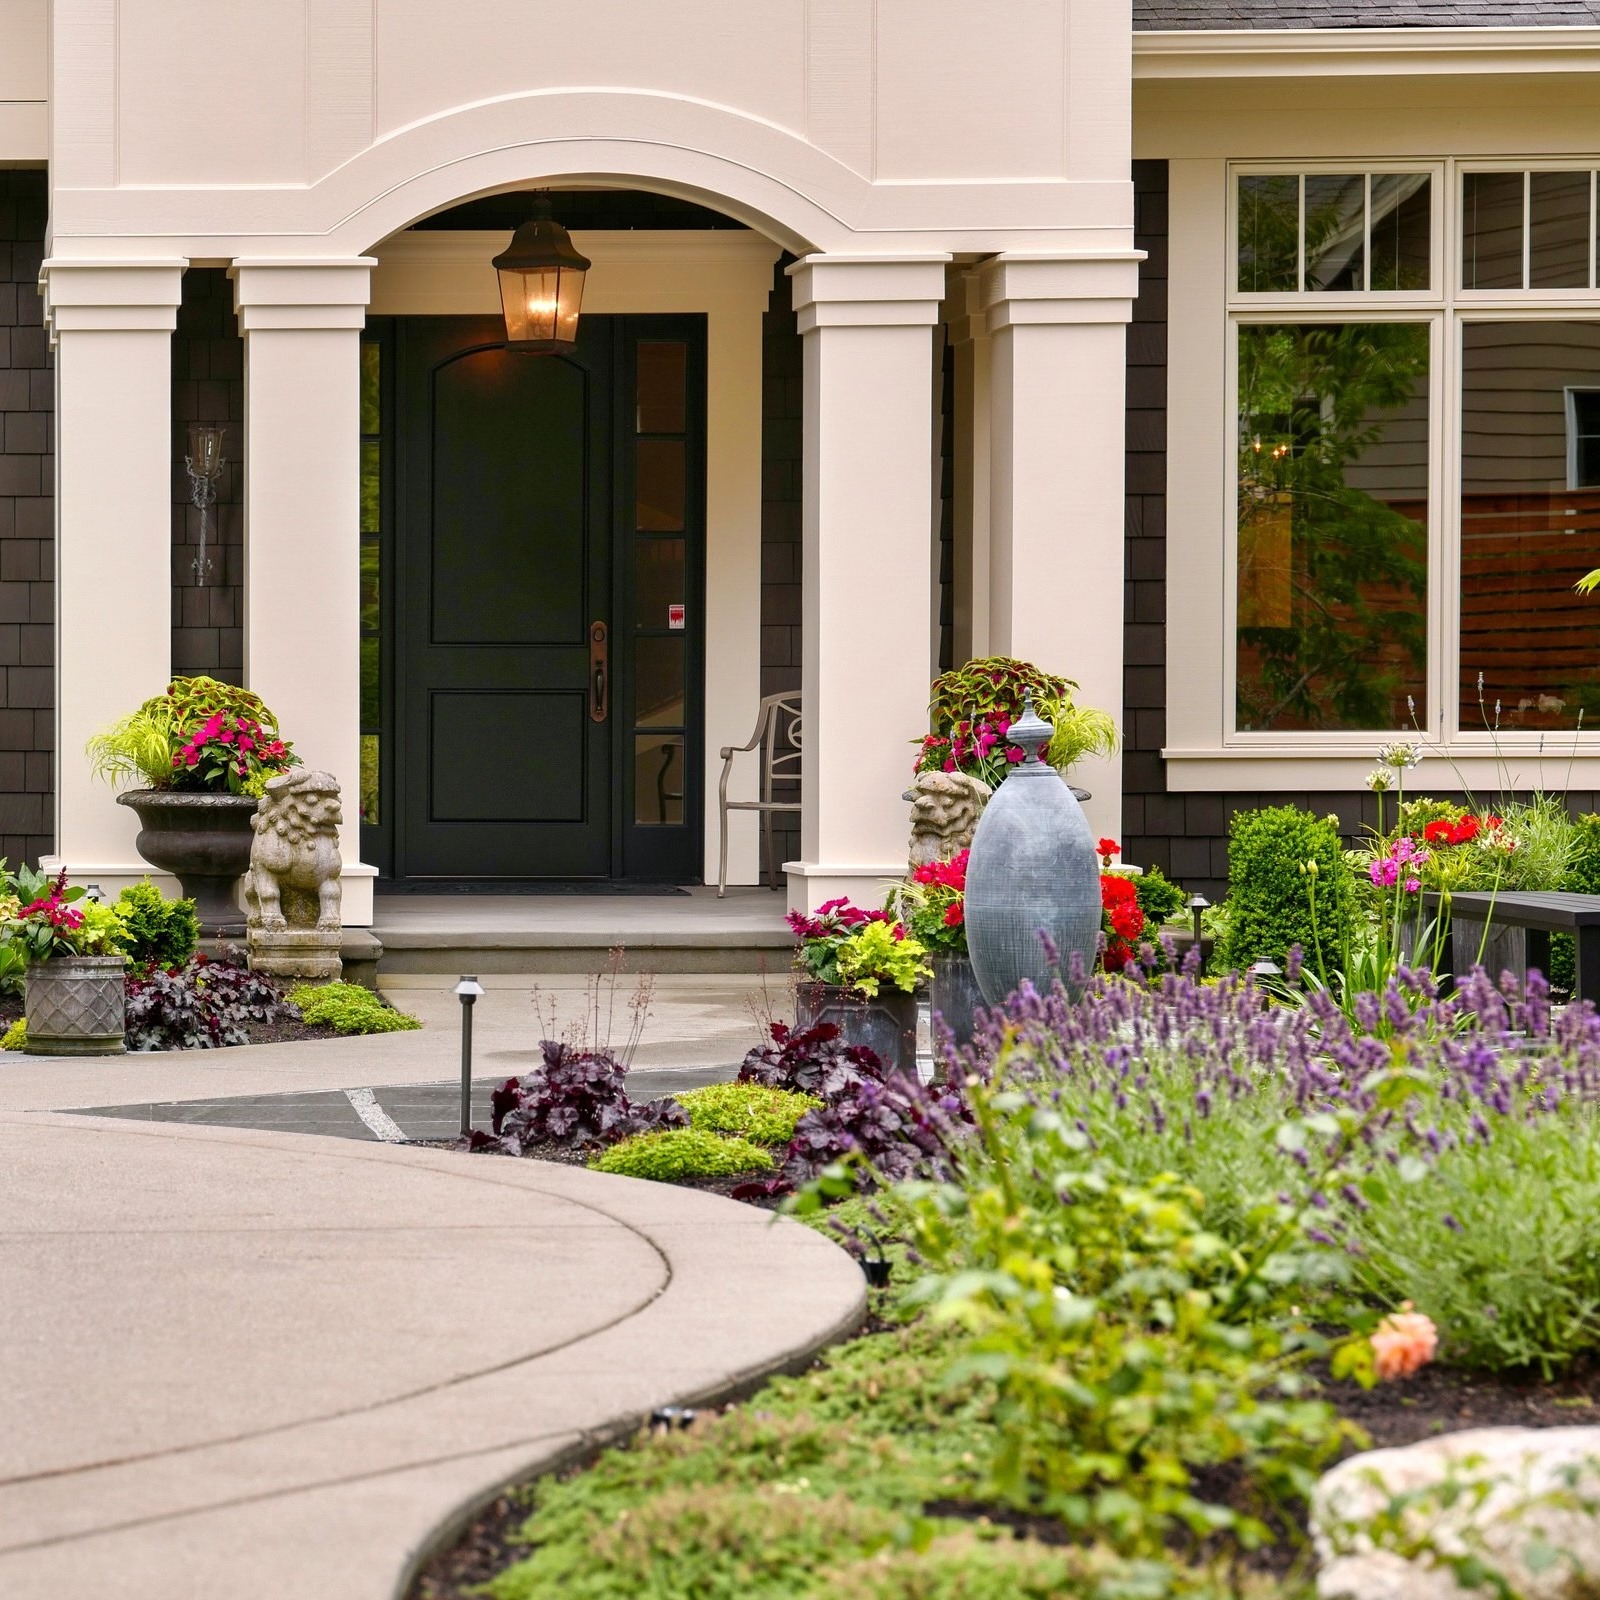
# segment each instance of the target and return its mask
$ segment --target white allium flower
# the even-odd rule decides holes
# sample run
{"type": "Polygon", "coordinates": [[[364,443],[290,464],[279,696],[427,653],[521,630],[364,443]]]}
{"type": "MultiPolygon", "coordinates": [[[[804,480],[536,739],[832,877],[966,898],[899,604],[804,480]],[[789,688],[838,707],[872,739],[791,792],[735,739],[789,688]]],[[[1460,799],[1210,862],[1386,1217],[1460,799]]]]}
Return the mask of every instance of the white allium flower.
{"type": "Polygon", "coordinates": [[[1377,758],[1382,765],[1398,771],[1402,771],[1420,764],[1422,757],[1420,747],[1413,743],[1395,742],[1378,749],[1377,758]]]}

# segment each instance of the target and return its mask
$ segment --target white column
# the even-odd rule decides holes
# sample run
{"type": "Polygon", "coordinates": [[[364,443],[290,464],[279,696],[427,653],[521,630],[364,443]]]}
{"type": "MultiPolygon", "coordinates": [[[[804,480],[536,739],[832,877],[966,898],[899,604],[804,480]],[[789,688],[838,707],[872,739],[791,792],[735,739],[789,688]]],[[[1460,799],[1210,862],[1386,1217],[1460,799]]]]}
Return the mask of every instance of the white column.
{"type": "Polygon", "coordinates": [[[64,865],[78,882],[98,882],[110,893],[150,872],[133,847],[138,821],[88,769],[83,747],[94,733],[164,690],[170,676],[172,487],[171,344],[185,262],[177,260],[82,263],[51,259],[41,271],[56,354],[56,540],[55,856],[44,862],[52,870],[64,865]]]}
{"type": "Polygon", "coordinates": [[[931,332],[943,296],[945,257],[810,256],[790,267],[804,352],[803,627],[804,758],[802,860],[788,864],[791,904],[811,908],[841,893],[869,905],[881,900],[883,880],[904,875],[909,811],[900,799],[911,774],[914,741],[926,730],[930,549],[932,535],[931,332]]]}
{"type": "MultiPolygon", "coordinates": [[[[1079,683],[1079,701],[1123,719],[1125,331],[1137,285],[1137,252],[1103,252],[1074,258],[1002,254],[985,265],[981,287],[990,339],[990,651],[1022,658],[1079,683]]],[[[1086,762],[1072,773],[1074,781],[1094,794],[1086,810],[1095,835],[1121,836],[1121,755],[1086,762]]]]}
{"type": "Polygon", "coordinates": [[[342,790],[343,917],[347,926],[371,925],[374,868],[362,865],[359,854],[359,335],[364,323],[371,259],[328,261],[236,261],[231,269],[240,324],[246,342],[244,662],[246,685],[263,697],[303,761],[337,776],[342,790]]]}

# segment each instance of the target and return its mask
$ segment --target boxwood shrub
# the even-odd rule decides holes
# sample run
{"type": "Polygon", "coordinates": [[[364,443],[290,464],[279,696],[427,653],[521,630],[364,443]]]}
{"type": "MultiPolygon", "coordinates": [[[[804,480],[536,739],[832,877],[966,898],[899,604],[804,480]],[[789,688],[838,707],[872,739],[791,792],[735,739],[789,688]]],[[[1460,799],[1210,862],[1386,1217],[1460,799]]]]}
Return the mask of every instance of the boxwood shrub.
{"type": "Polygon", "coordinates": [[[707,1086],[674,1097],[688,1115],[692,1127],[716,1133],[736,1135],[763,1146],[785,1145],[794,1137],[796,1124],[807,1111],[821,1108],[823,1102],[815,1097],[749,1082],[731,1082],[707,1086]]]}
{"type": "Polygon", "coordinates": [[[1336,820],[1320,817],[1291,805],[1235,813],[1229,829],[1229,914],[1227,931],[1216,960],[1222,970],[1245,970],[1258,961],[1271,960],[1282,965],[1291,946],[1301,945],[1309,963],[1314,961],[1317,937],[1329,963],[1338,958],[1354,914],[1353,886],[1336,820]],[[1312,914],[1312,884],[1304,865],[1317,862],[1315,929],[1312,914]]]}
{"type": "Polygon", "coordinates": [[[592,1159],[588,1166],[597,1171],[668,1182],[697,1178],[732,1176],[758,1170],[768,1170],[774,1165],[770,1152],[744,1139],[725,1137],[702,1128],[690,1127],[638,1134],[619,1142],[592,1159]]]}

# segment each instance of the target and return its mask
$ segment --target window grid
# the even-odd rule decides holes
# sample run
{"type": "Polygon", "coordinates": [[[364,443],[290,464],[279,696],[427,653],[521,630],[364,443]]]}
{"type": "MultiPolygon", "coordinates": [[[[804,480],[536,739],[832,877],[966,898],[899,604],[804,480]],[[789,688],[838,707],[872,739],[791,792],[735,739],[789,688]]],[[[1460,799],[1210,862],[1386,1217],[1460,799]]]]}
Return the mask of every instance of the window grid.
{"type": "MultiPolygon", "coordinates": [[[[1458,679],[1461,642],[1462,346],[1465,326],[1477,322],[1600,321],[1600,163],[1596,161],[1505,161],[1448,158],[1391,162],[1237,163],[1228,168],[1227,224],[1229,237],[1227,403],[1229,461],[1239,454],[1239,327],[1254,322],[1327,322],[1425,320],[1434,325],[1429,411],[1428,717],[1420,731],[1429,744],[1471,755],[1503,742],[1509,751],[1545,749],[1550,735],[1506,732],[1493,736],[1466,728],[1458,679]],[[1525,287],[1532,277],[1532,173],[1585,172],[1588,177],[1587,283],[1569,288],[1463,289],[1465,256],[1463,182],[1467,173],[1513,171],[1522,174],[1522,281],[1525,287]],[[1305,182],[1307,175],[1350,173],[1364,172],[1366,249],[1360,290],[1329,292],[1305,288],[1305,182]],[[1377,174],[1431,172],[1430,290],[1372,290],[1372,183],[1377,174]],[[1297,291],[1250,292],[1239,287],[1239,178],[1287,174],[1298,176],[1297,291]]],[[[1238,513],[1233,489],[1227,522],[1224,675],[1224,746],[1241,750],[1345,753],[1373,736],[1416,731],[1404,728],[1276,733],[1240,732],[1237,722],[1238,513]]],[[[1600,733],[1567,734],[1574,749],[1595,750],[1600,733]]],[[[1571,385],[1563,397],[1569,419],[1574,405],[1571,385]]]]}

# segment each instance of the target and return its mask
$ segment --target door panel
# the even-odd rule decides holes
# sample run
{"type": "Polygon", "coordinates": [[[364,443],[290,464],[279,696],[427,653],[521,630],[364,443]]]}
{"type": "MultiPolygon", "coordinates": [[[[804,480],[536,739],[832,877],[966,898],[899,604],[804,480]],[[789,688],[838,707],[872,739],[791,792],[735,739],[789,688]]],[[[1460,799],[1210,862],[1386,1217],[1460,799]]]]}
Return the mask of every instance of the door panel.
{"type": "Polygon", "coordinates": [[[399,662],[402,814],[397,854],[405,877],[530,878],[607,877],[612,861],[611,728],[590,718],[589,624],[610,614],[612,330],[603,319],[587,319],[571,357],[533,357],[505,352],[498,319],[405,318],[397,333],[402,419],[399,466],[404,477],[399,662]]]}
{"type": "Polygon", "coordinates": [[[570,357],[533,357],[505,352],[499,318],[395,318],[383,335],[392,340],[394,557],[392,736],[384,742],[394,803],[394,876],[411,880],[634,879],[696,882],[702,874],[705,320],[702,316],[585,317],[570,357]]]}

